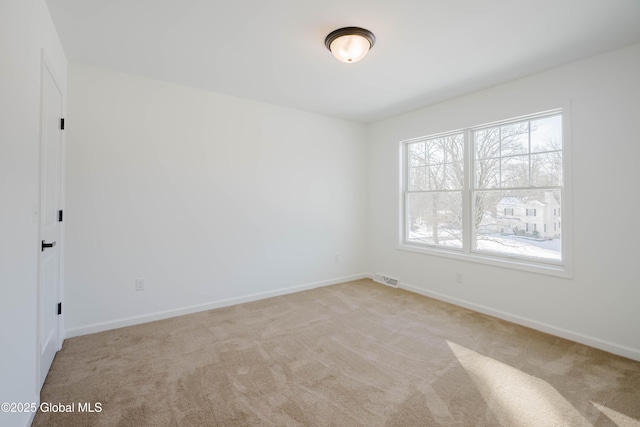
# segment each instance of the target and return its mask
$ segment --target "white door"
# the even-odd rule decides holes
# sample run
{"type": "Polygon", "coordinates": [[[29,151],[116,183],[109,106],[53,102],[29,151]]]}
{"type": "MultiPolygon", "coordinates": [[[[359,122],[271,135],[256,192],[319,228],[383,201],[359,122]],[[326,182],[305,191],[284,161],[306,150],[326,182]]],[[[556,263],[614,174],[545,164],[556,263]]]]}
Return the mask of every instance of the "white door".
{"type": "Polygon", "coordinates": [[[43,54],[42,97],[41,149],[40,215],[39,270],[39,334],[39,386],[42,387],[54,357],[59,348],[59,331],[58,308],[60,289],[60,266],[61,252],[60,248],[61,226],[60,221],[62,174],[62,139],[61,120],[63,112],[63,96],[50,67],[43,54]]]}

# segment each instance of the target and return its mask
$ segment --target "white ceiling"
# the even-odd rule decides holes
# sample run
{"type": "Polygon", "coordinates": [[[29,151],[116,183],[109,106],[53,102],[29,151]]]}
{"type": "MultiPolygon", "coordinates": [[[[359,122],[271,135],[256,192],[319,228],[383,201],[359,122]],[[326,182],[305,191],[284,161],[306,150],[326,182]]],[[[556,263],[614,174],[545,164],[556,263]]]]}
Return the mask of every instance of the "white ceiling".
{"type": "Polygon", "coordinates": [[[529,74],[594,54],[640,41],[640,0],[234,0],[46,0],[67,55],[70,60],[279,105],[357,121],[369,122],[529,74]],[[360,26],[373,31],[378,40],[369,55],[358,64],[339,63],[324,46],[324,38],[331,31],[344,26],[360,26]]]}

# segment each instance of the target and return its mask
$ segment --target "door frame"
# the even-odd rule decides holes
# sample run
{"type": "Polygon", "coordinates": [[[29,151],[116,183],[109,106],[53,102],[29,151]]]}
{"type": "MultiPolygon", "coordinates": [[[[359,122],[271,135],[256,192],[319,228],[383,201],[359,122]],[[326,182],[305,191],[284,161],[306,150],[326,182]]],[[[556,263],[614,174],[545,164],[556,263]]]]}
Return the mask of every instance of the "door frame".
{"type": "MultiPolygon", "coordinates": [[[[44,159],[44,144],[46,112],[44,90],[46,73],[50,75],[61,94],[62,102],[62,116],[66,116],[66,94],[65,87],[60,84],[59,75],[48,57],[44,48],[41,48],[40,102],[39,141],[39,155],[37,217],[38,237],[33,248],[40,248],[42,237],[42,206],[44,187],[43,165],[44,159]]],[[[41,315],[42,311],[41,302],[42,279],[41,274],[42,251],[38,249],[37,263],[36,326],[36,393],[38,398],[41,390],[41,357],[42,351],[41,344],[41,315]]],[[[60,231],[57,247],[59,252],[58,285],[57,293],[59,302],[64,302],[64,265],[65,223],[63,215],[63,221],[59,223],[60,231]]],[[[65,199],[65,166],[66,141],[65,132],[61,132],[60,149],[60,192],[59,209],[64,211],[65,199]]],[[[64,324],[64,303],[61,315],[57,316],[57,334],[56,351],[60,350],[65,337],[64,324]]]]}

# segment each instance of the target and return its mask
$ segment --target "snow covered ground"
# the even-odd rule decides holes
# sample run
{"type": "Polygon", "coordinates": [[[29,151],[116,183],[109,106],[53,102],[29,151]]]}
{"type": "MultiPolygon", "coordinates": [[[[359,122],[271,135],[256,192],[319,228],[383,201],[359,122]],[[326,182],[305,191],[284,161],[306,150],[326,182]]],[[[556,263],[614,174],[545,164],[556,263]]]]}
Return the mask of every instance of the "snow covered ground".
{"type": "MultiPolygon", "coordinates": [[[[506,236],[498,234],[488,234],[478,236],[477,245],[477,250],[503,254],[514,256],[530,257],[556,261],[561,261],[561,243],[560,239],[547,240],[536,240],[524,237],[516,236],[506,236]]],[[[462,248],[462,243],[459,237],[461,234],[460,230],[443,230],[440,230],[438,238],[440,246],[456,248],[462,248]]],[[[419,243],[433,244],[433,240],[431,230],[427,228],[419,228],[409,233],[409,241],[419,243]]]]}
{"type": "Polygon", "coordinates": [[[502,253],[515,256],[533,257],[557,261],[561,260],[561,244],[560,239],[546,240],[541,241],[514,236],[488,235],[478,236],[477,245],[478,250],[502,253]]]}

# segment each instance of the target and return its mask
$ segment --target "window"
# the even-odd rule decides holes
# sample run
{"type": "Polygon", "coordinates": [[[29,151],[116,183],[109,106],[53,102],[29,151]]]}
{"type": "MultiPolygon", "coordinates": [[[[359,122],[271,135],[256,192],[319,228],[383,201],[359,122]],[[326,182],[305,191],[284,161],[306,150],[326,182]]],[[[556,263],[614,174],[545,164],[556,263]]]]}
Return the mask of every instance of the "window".
{"type": "Polygon", "coordinates": [[[401,142],[403,159],[402,186],[403,191],[401,248],[469,257],[489,262],[514,261],[533,266],[560,267],[564,266],[562,240],[559,224],[564,191],[562,111],[556,110],[517,119],[401,142]],[[547,232],[546,221],[552,217],[559,219],[554,224],[554,231],[547,232]]]}

